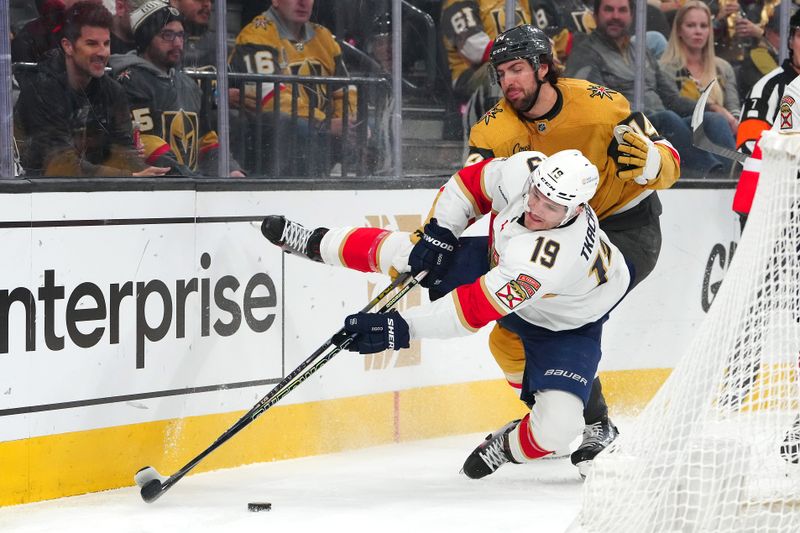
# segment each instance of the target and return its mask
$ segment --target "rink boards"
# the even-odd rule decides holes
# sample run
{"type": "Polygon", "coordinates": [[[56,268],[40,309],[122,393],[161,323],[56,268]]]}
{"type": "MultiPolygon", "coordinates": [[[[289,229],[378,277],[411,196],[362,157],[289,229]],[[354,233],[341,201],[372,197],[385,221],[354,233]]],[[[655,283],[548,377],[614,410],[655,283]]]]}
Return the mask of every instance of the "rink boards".
{"type": "MultiPolygon", "coordinates": [[[[341,326],[343,316],[358,309],[390,281],[384,276],[346,271],[282,255],[260,235],[260,221],[264,214],[281,213],[311,226],[367,225],[406,230],[417,228],[437,191],[433,190],[292,191],[202,191],[190,190],[0,193],[0,233],[3,249],[0,266],[0,506],[130,485],[134,471],[147,463],[169,473],[194,457],[341,326]]],[[[198,467],[198,471],[397,441],[488,429],[505,422],[522,410],[486,349],[487,328],[468,339],[416,342],[409,351],[364,357],[344,352],[198,467]]],[[[680,189],[662,192],[664,245],[657,269],[615,312],[604,333],[603,382],[612,411],[635,410],[651,396],[675,364],[712,299],[738,239],[738,223],[729,209],[733,191],[680,189]]],[[[400,306],[420,304],[425,296],[415,291],[400,306]]]]}

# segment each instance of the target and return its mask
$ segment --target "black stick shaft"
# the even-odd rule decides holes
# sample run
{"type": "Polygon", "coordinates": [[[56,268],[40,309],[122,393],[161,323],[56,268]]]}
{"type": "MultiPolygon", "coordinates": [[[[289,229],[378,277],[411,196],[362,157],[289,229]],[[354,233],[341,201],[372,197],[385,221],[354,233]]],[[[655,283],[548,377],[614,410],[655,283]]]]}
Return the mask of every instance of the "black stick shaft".
{"type": "MultiPolygon", "coordinates": [[[[207,448],[178,471],[163,482],[157,495],[146,501],[151,502],[159,497],[187,474],[208,455],[236,434],[288,394],[325,364],[353,341],[354,335],[344,336],[345,330],[342,328],[329,338],[310,356],[288,375],[244,415],[221,435],[207,448]],[[319,358],[332,344],[334,349],[319,358]]],[[[402,273],[385,289],[365,306],[361,312],[368,312],[392,291],[404,283],[411,275],[402,273]]],[[[423,279],[427,272],[422,272],[405,285],[400,291],[382,306],[378,313],[385,312],[395,305],[400,299],[423,279]]]]}

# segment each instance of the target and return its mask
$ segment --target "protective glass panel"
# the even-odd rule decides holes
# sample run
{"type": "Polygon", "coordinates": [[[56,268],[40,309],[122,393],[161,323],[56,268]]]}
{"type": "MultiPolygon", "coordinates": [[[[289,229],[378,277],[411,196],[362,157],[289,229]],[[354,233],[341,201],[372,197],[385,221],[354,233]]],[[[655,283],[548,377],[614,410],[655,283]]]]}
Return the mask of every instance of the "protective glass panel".
{"type": "Polygon", "coordinates": [[[67,0],[43,2],[10,2],[11,53],[13,77],[14,137],[20,164],[18,170],[28,176],[65,176],[69,177],[102,176],[158,175],[167,171],[151,169],[135,146],[131,117],[125,91],[112,80],[109,59],[114,44],[113,15],[101,2],[78,2],[67,0]]]}
{"type": "Polygon", "coordinates": [[[282,3],[259,12],[245,3],[238,4],[240,11],[228,7],[229,53],[231,154],[250,176],[316,178],[339,177],[364,177],[378,173],[390,163],[387,148],[389,85],[383,65],[374,56],[385,59],[392,54],[385,48],[388,20],[382,17],[381,2],[345,2],[316,2],[309,10],[302,4],[282,3]]]}

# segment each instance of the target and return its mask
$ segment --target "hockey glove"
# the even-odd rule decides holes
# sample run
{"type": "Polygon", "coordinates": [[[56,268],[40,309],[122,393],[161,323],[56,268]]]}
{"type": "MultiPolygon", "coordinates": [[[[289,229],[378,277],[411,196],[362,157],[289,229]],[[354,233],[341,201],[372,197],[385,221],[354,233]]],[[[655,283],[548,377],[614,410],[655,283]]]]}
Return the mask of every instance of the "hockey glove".
{"type": "Polygon", "coordinates": [[[380,314],[363,312],[351,315],[346,318],[344,327],[347,333],[357,333],[355,340],[346,348],[350,351],[368,354],[381,352],[388,349],[397,350],[409,347],[409,328],[407,323],[396,310],[380,314]]]}
{"type": "Polygon", "coordinates": [[[449,268],[452,259],[458,247],[458,240],[451,231],[438,225],[437,220],[433,218],[425,225],[424,230],[411,252],[409,258],[409,266],[411,270],[411,274],[415,276],[423,270],[428,270],[428,275],[419,283],[426,288],[431,288],[441,283],[449,268]]]}
{"type": "Polygon", "coordinates": [[[628,125],[617,125],[614,130],[614,135],[618,143],[617,150],[618,178],[627,181],[633,180],[640,185],[644,185],[657,178],[661,168],[661,158],[660,153],[651,139],[638,133],[628,125]]]}

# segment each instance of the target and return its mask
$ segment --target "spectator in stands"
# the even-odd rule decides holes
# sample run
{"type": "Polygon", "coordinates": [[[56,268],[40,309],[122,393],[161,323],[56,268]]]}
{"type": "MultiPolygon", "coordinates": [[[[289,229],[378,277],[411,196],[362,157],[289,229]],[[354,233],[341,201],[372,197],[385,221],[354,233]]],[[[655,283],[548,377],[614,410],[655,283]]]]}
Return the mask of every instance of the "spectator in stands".
{"type": "MultiPolygon", "coordinates": [[[[280,153],[286,155],[280,171],[300,176],[318,172],[325,173],[342,152],[326,152],[325,147],[330,144],[331,137],[340,139],[345,131],[350,131],[348,138],[354,139],[352,128],[356,119],[354,96],[345,87],[322,84],[302,84],[299,88],[296,104],[296,117],[292,118],[293,100],[291,85],[263,82],[260,102],[254,102],[257,95],[255,83],[244,84],[244,96],[247,106],[252,109],[258,108],[271,115],[274,108],[271,100],[278,94],[280,110],[279,116],[265,118],[265,127],[275,124],[276,130],[270,141],[281,143],[280,153]],[[345,108],[348,116],[347,126],[344,119],[345,108]]],[[[230,56],[230,67],[237,72],[305,76],[348,76],[341,56],[341,48],[329,30],[323,26],[309,22],[314,2],[310,0],[273,0],[270,8],[257,17],[240,32],[230,56]]],[[[272,149],[257,148],[259,153],[271,158],[272,149]]]]}
{"type": "MultiPolygon", "coordinates": [[[[792,121],[791,114],[785,114],[783,99],[785,88],[800,74],[800,11],[796,11],[791,17],[789,23],[789,34],[788,45],[789,57],[778,67],[759,80],[750,91],[744,101],[736,142],[739,150],[749,155],[753,153],[755,142],[760,138],[762,131],[770,128],[778,118],[779,112],[781,121],[792,121]]],[[[798,127],[789,124],[790,129],[798,127]]]]}
{"type": "Polygon", "coordinates": [[[10,5],[9,9],[10,17],[11,33],[14,34],[18,32],[25,24],[37,18],[40,14],[37,7],[38,2],[33,3],[28,0],[10,0],[10,5]]]}
{"type": "MultiPolygon", "coordinates": [[[[489,72],[488,55],[493,42],[497,35],[506,29],[505,2],[496,0],[445,0],[442,4],[441,19],[440,23],[443,46],[447,55],[454,97],[463,114],[467,116],[467,123],[472,124],[503,96],[496,85],[489,83],[489,72]],[[465,106],[469,100],[469,109],[465,106]]],[[[532,24],[531,6],[527,1],[517,0],[515,25],[532,24]]],[[[546,20],[548,11],[545,7],[537,8],[546,20]]]]}
{"type": "MultiPolygon", "coordinates": [[[[566,75],[591,81],[621,92],[628,100],[633,100],[636,59],[630,40],[632,21],[633,0],[595,0],[595,17],[598,28],[574,49],[567,64],[566,75]]],[[[665,73],[652,55],[648,52],[642,63],[645,70],[644,112],[658,131],[672,143],[681,155],[682,168],[691,169],[694,175],[720,177],[726,176],[731,163],[692,146],[690,124],[695,102],[680,95],[673,80],[665,73]]],[[[724,146],[726,141],[730,144],[730,138],[719,134],[729,129],[725,118],[716,113],[708,112],[704,116],[708,133],[714,142],[724,146]]]]}
{"type": "Polygon", "coordinates": [[[699,0],[688,0],[676,13],[667,49],[660,62],[667,74],[673,76],[681,95],[696,101],[705,87],[713,80],[717,80],[708,99],[707,108],[725,117],[730,129],[730,138],[726,145],[733,145],[737,127],[741,104],[733,69],[728,62],[715,56],[712,34],[712,14],[706,3],[699,0]]]}
{"type": "Polygon", "coordinates": [[[111,54],[123,54],[136,49],[133,34],[130,25],[130,13],[144,0],[115,0],[115,7],[116,11],[113,20],[111,35],[111,54]]]}
{"type": "MultiPolygon", "coordinates": [[[[339,41],[347,43],[368,54],[377,61],[384,74],[392,71],[391,60],[392,56],[391,43],[391,0],[338,0],[334,2],[317,2],[312,17],[314,21],[334,31],[339,41]]],[[[422,37],[413,21],[404,20],[402,25],[403,59],[406,64],[414,63],[420,54],[422,37]]],[[[348,64],[348,68],[353,72],[353,64],[348,64]]]]}
{"type": "Polygon", "coordinates": [[[161,176],[170,169],[164,167],[147,167],[133,146],[132,126],[126,96],[122,87],[104,72],[110,53],[110,34],[112,15],[103,5],[83,0],[67,9],[59,49],[48,54],[40,65],[32,84],[23,88],[15,109],[15,129],[25,143],[21,147],[23,163],[28,175],[63,176],[161,176]]]}
{"type": "Polygon", "coordinates": [[[764,28],[764,34],[757,46],[750,48],[745,55],[737,73],[738,86],[740,94],[744,95],[748,93],[759,79],[778,67],[778,56],[780,44],[779,14],[775,12],[764,28]]]}
{"type": "MultiPolygon", "coordinates": [[[[25,62],[30,63],[38,63],[47,51],[58,48],[64,12],[64,0],[36,0],[36,7],[39,14],[38,18],[32,20],[23,26],[16,34],[11,43],[11,58],[13,63],[25,62]]],[[[16,76],[21,85],[33,77],[32,72],[18,71],[16,76]]]]}
{"type": "Polygon", "coordinates": [[[200,69],[206,69],[215,68],[216,62],[216,31],[210,27],[210,20],[213,0],[170,0],[170,3],[183,15],[184,29],[186,36],[182,66],[200,69]]]}
{"type": "MultiPolygon", "coordinates": [[[[136,53],[111,56],[113,75],[126,91],[132,116],[140,130],[147,163],[171,168],[171,174],[192,176],[198,173],[207,176],[216,176],[218,165],[218,140],[206,114],[202,112],[202,95],[199,85],[187,75],[176,69],[181,63],[184,35],[183,18],[177,9],[171,6],[164,0],[148,0],[130,14],[130,23],[136,43],[136,53]]],[[[236,162],[232,161],[231,177],[244,177],[236,162]]]]}
{"type": "MultiPolygon", "coordinates": [[[[558,24],[569,32],[569,40],[564,51],[557,49],[560,60],[566,62],[572,48],[596,28],[593,12],[593,0],[553,0],[556,9],[558,24]]],[[[665,49],[671,26],[667,18],[657,6],[650,0],[646,8],[647,18],[646,24],[647,32],[647,38],[646,45],[649,51],[658,59],[665,49]]]]}
{"type": "Polygon", "coordinates": [[[760,39],[764,36],[766,24],[774,12],[780,0],[722,0],[708,3],[715,14],[714,25],[716,54],[736,66],[742,62],[751,48],[758,46],[760,39]]]}

